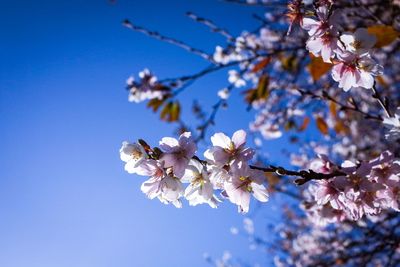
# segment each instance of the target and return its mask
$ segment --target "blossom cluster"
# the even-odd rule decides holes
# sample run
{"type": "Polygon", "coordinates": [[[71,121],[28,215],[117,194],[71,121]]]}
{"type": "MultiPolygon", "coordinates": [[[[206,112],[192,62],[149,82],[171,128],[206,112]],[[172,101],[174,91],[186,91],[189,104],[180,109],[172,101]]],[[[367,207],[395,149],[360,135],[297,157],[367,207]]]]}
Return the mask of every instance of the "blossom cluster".
{"type": "Polygon", "coordinates": [[[300,24],[303,29],[307,30],[310,37],[306,43],[306,47],[310,52],[316,56],[321,56],[324,62],[333,63],[332,74],[332,78],[339,83],[339,87],[346,91],[354,87],[362,87],[368,89],[374,87],[374,77],[382,74],[382,67],[371,58],[370,51],[376,42],[376,36],[368,33],[367,29],[363,28],[358,28],[354,33],[348,32],[340,34],[338,27],[339,18],[339,13],[331,10],[329,5],[322,5],[317,9],[315,18],[308,17],[304,17],[300,24]]]}
{"type": "Polygon", "coordinates": [[[141,190],[151,199],[157,198],[165,204],[171,203],[180,209],[182,205],[181,199],[185,198],[191,206],[202,204],[207,204],[215,209],[220,201],[215,192],[220,191],[220,195],[238,206],[238,211],[244,213],[248,212],[251,194],[259,201],[264,202],[268,201],[268,192],[265,186],[264,172],[250,168],[248,163],[253,157],[255,151],[250,148],[246,147],[246,131],[240,130],[235,132],[231,138],[222,133],[216,133],[210,138],[213,146],[204,152],[205,160],[200,160],[196,155],[197,147],[189,131],[180,135],[179,139],[164,136],[159,143],[159,147],[151,148],[143,141],[136,143],[124,142],[120,150],[120,156],[122,161],[126,162],[125,167],[126,172],[151,177],[141,185],[141,190]],[[185,189],[182,184],[189,184],[185,189]]]}
{"type": "Polygon", "coordinates": [[[313,185],[309,187],[309,193],[311,197],[311,202],[305,204],[306,209],[317,224],[323,225],[327,223],[342,221],[346,219],[351,220],[358,220],[365,215],[370,216],[377,216],[383,209],[392,209],[396,211],[400,211],[400,161],[394,158],[392,153],[385,151],[378,157],[372,160],[355,164],[347,160],[339,167],[330,162],[325,156],[321,156],[312,162],[310,167],[316,171],[323,173],[330,173],[339,170],[342,174],[328,180],[319,180],[313,185]]]}
{"type": "Polygon", "coordinates": [[[167,92],[166,87],[162,86],[161,84],[157,83],[157,77],[152,74],[148,69],[145,69],[139,73],[140,82],[136,82],[134,77],[132,76],[129,77],[126,82],[129,92],[129,96],[128,98],[129,102],[133,102],[138,103],[146,100],[157,99],[162,99],[167,92]]]}

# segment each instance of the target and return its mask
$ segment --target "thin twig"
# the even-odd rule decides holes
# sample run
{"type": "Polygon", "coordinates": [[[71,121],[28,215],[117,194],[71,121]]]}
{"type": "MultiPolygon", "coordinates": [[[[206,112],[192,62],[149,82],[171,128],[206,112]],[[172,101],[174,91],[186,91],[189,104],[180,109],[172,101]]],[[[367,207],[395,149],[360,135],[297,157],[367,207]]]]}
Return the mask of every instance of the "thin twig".
{"type": "Polygon", "coordinates": [[[332,102],[336,104],[340,107],[341,110],[347,110],[359,113],[363,115],[366,119],[370,119],[374,120],[383,121],[383,118],[377,115],[370,114],[360,109],[358,105],[354,102],[353,101],[353,106],[350,106],[341,102],[330,95],[325,91],[323,91],[322,95],[317,94],[311,91],[304,90],[300,89],[297,90],[303,95],[308,95],[314,98],[324,99],[332,102]]]}
{"type": "Polygon", "coordinates": [[[214,62],[213,61],[212,57],[205,52],[199,49],[193,47],[179,40],[169,37],[162,35],[156,31],[152,31],[142,27],[133,24],[128,20],[127,19],[123,21],[123,25],[128,28],[134,31],[136,31],[159,40],[162,41],[175,45],[184,49],[205,59],[209,61],[214,62]]]}
{"type": "Polygon", "coordinates": [[[385,101],[380,94],[376,88],[376,84],[374,82],[374,86],[372,88],[373,93],[372,97],[376,99],[384,111],[387,117],[392,117],[387,100],[385,101]]]}
{"type": "Polygon", "coordinates": [[[212,32],[218,33],[227,38],[228,41],[233,42],[235,39],[228,31],[219,27],[212,21],[211,20],[200,17],[195,14],[191,12],[187,12],[186,15],[190,18],[199,23],[203,24],[211,29],[212,32]]]}

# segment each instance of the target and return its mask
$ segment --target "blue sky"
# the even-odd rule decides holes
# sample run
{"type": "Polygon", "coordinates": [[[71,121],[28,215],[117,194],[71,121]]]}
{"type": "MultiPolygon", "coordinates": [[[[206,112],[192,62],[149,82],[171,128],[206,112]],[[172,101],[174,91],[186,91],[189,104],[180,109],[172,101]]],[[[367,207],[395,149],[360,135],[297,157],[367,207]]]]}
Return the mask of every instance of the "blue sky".
{"type": "MultiPolygon", "coordinates": [[[[180,49],[132,32],[121,26],[121,21],[126,18],[209,51],[224,40],[183,16],[188,10],[210,18],[235,33],[258,25],[250,16],[256,9],[227,4],[217,0],[121,1],[111,4],[105,0],[91,1],[0,1],[0,148],[0,267],[50,267],[207,266],[202,257],[203,251],[218,257],[226,250],[241,258],[254,262],[267,262],[270,256],[248,250],[247,239],[231,235],[228,229],[232,226],[241,226],[243,218],[232,204],[225,203],[217,210],[202,206],[179,209],[149,200],[140,192],[140,184],[144,179],[125,173],[118,152],[122,141],[143,138],[155,145],[161,137],[172,135],[173,127],[163,123],[143,105],[135,105],[127,101],[127,93],[124,89],[126,78],[148,66],[160,77],[169,77],[193,72],[205,66],[206,62],[180,49]]],[[[181,95],[188,104],[195,94],[206,107],[215,102],[216,92],[226,85],[226,74],[222,73],[202,80],[181,95]]],[[[218,129],[231,134],[235,129],[246,128],[253,114],[246,112],[241,100],[233,98],[230,111],[224,111],[217,117],[218,129]]],[[[260,216],[261,231],[268,214],[274,210],[265,208],[260,216]]],[[[270,144],[270,152],[278,151],[277,145],[270,144]]]]}

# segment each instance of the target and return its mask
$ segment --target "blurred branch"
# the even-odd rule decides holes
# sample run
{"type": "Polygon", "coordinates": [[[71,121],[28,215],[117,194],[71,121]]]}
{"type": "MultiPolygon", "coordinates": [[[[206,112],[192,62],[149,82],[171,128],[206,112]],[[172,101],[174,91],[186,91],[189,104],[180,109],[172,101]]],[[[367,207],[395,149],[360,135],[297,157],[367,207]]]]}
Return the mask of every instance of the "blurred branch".
{"type": "Polygon", "coordinates": [[[142,27],[133,24],[128,20],[127,19],[123,21],[123,25],[128,28],[134,31],[139,32],[151,37],[159,40],[165,42],[175,45],[184,49],[205,59],[208,61],[214,62],[213,61],[212,57],[205,52],[199,49],[193,47],[179,40],[169,37],[162,35],[156,31],[152,31],[142,27]]]}
{"type": "Polygon", "coordinates": [[[186,15],[190,18],[199,23],[203,24],[208,27],[209,27],[212,32],[218,33],[227,38],[228,41],[233,42],[235,39],[228,31],[219,27],[213,22],[211,20],[200,17],[195,14],[191,12],[187,12],[186,15]]]}

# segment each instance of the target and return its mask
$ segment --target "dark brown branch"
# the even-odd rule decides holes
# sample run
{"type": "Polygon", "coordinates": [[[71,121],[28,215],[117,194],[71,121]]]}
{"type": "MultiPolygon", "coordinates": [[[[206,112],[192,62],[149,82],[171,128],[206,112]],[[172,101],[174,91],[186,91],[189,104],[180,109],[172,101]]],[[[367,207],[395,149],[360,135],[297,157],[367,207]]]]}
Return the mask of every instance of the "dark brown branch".
{"type": "Polygon", "coordinates": [[[282,167],[278,167],[271,165],[267,167],[261,167],[250,165],[250,168],[263,171],[266,172],[279,174],[277,175],[282,176],[293,176],[300,177],[293,182],[297,185],[302,185],[312,180],[327,180],[336,177],[346,175],[346,174],[338,170],[328,174],[320,173],[314,171],[310,169],[308,170],[304,170],[296,171],[288,170],[282,167]]]}

